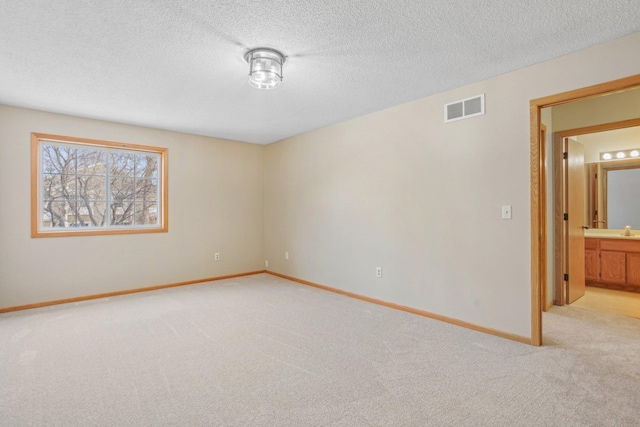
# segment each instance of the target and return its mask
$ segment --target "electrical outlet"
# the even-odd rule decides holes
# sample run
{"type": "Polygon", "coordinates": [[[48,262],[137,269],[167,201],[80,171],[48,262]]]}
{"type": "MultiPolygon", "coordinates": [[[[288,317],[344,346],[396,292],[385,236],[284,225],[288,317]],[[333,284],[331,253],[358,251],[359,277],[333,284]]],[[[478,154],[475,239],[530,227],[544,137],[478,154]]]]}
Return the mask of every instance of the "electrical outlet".
{"type": "Polygon", "coordinates": [[[269,263],[268,260],[265,260],[265,267],[268,268],[269,267],[269,263]]]}
{"type": "Polygon", "coordinates": [[[214,258],[217,261],[221,260],[220,259],[220,253],[215,253],[214,258]]]}
{"type": "Polygon", "coordinates": [[[512,206],[510,205],[506,205],[502,206],[502,219],[512,219],[512,206]]]}
{"type": "Polygon", "coordinates": [[[377,278],[381,278],[382,276],[382,271],[381,267],[376,267],[376,276],[377,278]]]}
{"type": "Polygon", "coordinates": [[[288,260],[289,258],[289,252],[285,252],[285,259],[288,260]]]}

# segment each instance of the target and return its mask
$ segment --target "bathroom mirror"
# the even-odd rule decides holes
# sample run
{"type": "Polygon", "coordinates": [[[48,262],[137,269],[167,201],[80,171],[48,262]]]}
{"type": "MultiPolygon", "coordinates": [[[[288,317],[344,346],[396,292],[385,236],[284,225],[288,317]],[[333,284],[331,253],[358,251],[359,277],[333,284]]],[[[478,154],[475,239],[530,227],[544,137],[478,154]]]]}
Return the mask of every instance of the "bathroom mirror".
{"type": "Polygon", "coordinates": [[[587,195],[588,217],[593,228],[618,229],[623,229],[629,224],[632,229],[640,230],[640,158],[631,160],[595,163],[586,165],[589,186],[587,195]]]}

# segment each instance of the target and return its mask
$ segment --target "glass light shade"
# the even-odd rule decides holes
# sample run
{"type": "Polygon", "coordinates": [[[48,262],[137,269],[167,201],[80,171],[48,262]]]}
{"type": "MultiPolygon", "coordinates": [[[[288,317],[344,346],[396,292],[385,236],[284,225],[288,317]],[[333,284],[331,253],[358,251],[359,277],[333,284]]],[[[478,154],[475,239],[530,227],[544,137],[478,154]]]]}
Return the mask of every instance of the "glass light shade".
{"type": "Polygon", "coordinates": [[[639,157],[640,155],[640,151],[636,150],[634,150],[630,152],[630,156],[633,157],[639,157]]]}
{"type": "Polygon", "coordinates": [[[609,153],[604,153],[606,154],[602,154],[604,155],[602,156],[604,160],[610,160],[612,157],[613,156],[609,153]]]}
{"type": "Polygon", "coordinates": [[[626,156],[624,152],[618,152],[616,155],[617,158],[620,159],[625,158],[626,156]]]}
{"type": "Polygon", "coordinates": [[[268,48],[257,48],[249,51],[245,55],[245,59],[249,64],[250,68],[249,73],[249,84],[254,87],[260,89],[273,89],[279,86],[283,78],[282,67],[285,61],[284,55],[280,52],[276,50],[268,48]]]}

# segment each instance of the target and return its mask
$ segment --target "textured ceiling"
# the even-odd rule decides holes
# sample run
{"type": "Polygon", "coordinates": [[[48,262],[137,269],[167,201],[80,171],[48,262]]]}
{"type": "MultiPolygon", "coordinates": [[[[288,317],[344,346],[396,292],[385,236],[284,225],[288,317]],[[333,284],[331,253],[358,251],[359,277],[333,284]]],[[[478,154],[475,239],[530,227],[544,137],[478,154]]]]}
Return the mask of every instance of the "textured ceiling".
{"type": "Polygon", "coordinates": [[[640,31],[640,0],[475,0],[422,1],[414,0],[285,0],[275,1],[223,0],[120,0],[98,1],[74,0],[1,0],[0,5],[0,103],[67,114],[265,144],[544,61],[595,44],[640,31]],[[248,67],[243,58],[244,51],[259,46],[275,47],[287,55],[283,84],[276,90],[260,91],[247,84],[248,67]]]}

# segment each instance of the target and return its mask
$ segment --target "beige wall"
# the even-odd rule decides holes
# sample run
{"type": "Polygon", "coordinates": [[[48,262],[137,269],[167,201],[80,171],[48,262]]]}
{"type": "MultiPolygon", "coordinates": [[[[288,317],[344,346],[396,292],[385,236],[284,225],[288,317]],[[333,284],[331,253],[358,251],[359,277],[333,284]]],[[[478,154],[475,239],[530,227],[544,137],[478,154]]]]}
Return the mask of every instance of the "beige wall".
{"type": "Polygon", "coordinates": [[[640,32],[630,36],[508,74],[292,138],[267,146],[265,157],[265,252],[273,271],[530,338],[531,329],[530,238],[529,100],[640,73],[640,56],[636,55],[640,32]],[[486,115],[445,124],[442,118],[443,104],[480,94],[486,93],[486,115]],[[513,205],[513,220],[500,220],[501,205],[513,205]],[[375,267],[383,268],[383,279],[375,278],[375,267]],[[284,251],[291,253],[288,261],[284,259],[284,251]]]}
{"type": "Polygon", "coordinates": [[[172,283],[263,269],[263,146],[72,117],[4,106],[0,107],[0,308],[78,296],[172,283]],[[169,233],[32,239],[30,233],[30,132],[39,132],[167,147],[169,152],[169,233]],[[214,262],[214,252],[221,252],[222,260],[214,262]]]}
{"type": "MultiPolygon", "coordinates": [[[[565,130],[574,129],[638,118],[640,117],[640,89],[636,89],[581,101],[552,107],[554,130],[557,132],[565,130]]],[[[640,71],[636,69],[636,73],[640,71]]]]}
{"type": "MultiPolygon", "coordinates": [[[[600,153],[610,151],[615,155],[615,151],[640,148],[640,127],[633,127],[579,136],[574,138],[585,145],[585,163],[593,163],[600,162],[600,153]]],[[[640,111],[638,116],[640,119],[640,111]]]]}

